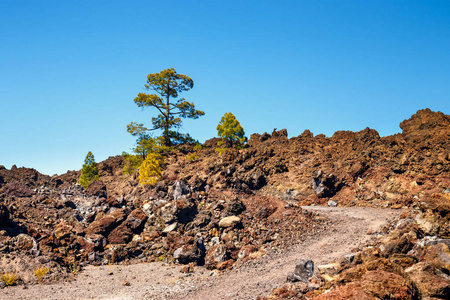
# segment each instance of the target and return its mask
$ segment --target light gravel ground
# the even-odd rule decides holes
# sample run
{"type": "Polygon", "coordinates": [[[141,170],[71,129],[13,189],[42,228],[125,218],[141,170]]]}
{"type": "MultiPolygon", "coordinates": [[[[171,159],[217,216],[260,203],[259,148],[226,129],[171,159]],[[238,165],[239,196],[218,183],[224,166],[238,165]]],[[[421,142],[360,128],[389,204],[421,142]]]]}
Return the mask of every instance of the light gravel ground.
{"type": "Polygon", "coordinates": [[[298,260],[302,258],[312,259],[316,265],[324,264],[350,253],[351,249],[364,244],[374,236],[366,234],[370,230],[375,231],[399,214],[399,210],[353,207],[329,207],[309,206],[304,208],[318,213],[332,220],[333,224],[324,232],[308,237],[304,242],[294,245],[283,251],[273,251],[267,248],[267,254],[230,271],[212,275],[210,271],[200,267],[195,268],[195,272],[188,275],[179,272],[180,266],[169,265],[162,263],[151,263],[123,266],[107,266],[97,267],[89,266],[79,273],[75,281],[48,285],[38,285],[28,286],[25,290],[23,286],[9,287],[0,290],[0,299],[184,299],[254,299],[259,295],[267,295],[276,287],[286,282],[286,275],[293,270],[298,260]]]}

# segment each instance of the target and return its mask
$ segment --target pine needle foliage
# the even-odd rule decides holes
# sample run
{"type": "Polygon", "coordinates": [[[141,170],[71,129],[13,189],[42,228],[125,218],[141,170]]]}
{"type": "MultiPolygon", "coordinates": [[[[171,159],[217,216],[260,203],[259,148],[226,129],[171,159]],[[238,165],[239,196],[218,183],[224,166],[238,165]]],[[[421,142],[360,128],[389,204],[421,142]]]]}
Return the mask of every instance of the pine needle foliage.
{"type": "Polygon", "coordinates": [[[136,169],[138,169],[149,154],[156,153],[161,153],[167,151],[171,151],[171,147],[164,146],[164,140],[162,137],[154,138],[146,134],[142,134],[137,140],[136,147],[132,149],[134,154],[130,154],[126,152],[123,152],[122,155],[125,159],[124,170],[124,174],[133,175],[136,169]]]}
{"type": "Polygon", "coordinates": [[[141,165],[143,161],[143,158],[141,157],[143,156],[130,154],[126,152],[123,152],[122,155],[125,159],[124,167],[123,172],[125,174],[127,174],[131,176],[134,174],[135,170],[139,168],[141,165]]]}
{"type": "Polygon", "coordinates": [[[143,185],[154,185],[162,174],[161,166],[164,161],[162,156],[157,153],[150,153],[143,162],[139,169],[139,182],[143,185]]]}
{"type": "Polygon", "coordinates": [[[218,135],[224,140],[217,143],[221,145],[225,144],[226,147],[232,147],[236,146],[238,148],[242,147],[243,143],[247,141],[243,127],[241,126],[239,122],[233,114],[231,112],[225,113],[217,127],[218,135]]]}
{"type": "Polygon", "coordinates": [[[184,98],[177,99],[179,93],[192,89],[194,84],[193,80],[185,74],[178,74],[174,68],[170,68],[157,73],[147,75],[147,82],[144,89],[156,92],[156,94],[139,93],[134,100],[138,107],[147,108],[145,107],[155,108],[159,113],[156,117],[152,117],[152,128],[146,128],[141,124],[133,122],[127,126],[127,131],[133,135],[140,136],[148,131],[159,130],[163,130],[164,146],[171,146],[176,144],[194,141],[188,134],[180,134],[178,131],[182,124],[182,118],[189,118],[196,119],[205,113],[195,109],[194,103],[186,101],[184,98]]]}
{"type": "Polygon", "coordinates": [[[91,151],[89,151],[85,159],[81,172],[80,178],[78,183],[84,188],[88,188],[87,187],[91,181],[100,179],[99,178],[99,172],[95,160],[94,156],[91,151]]]}

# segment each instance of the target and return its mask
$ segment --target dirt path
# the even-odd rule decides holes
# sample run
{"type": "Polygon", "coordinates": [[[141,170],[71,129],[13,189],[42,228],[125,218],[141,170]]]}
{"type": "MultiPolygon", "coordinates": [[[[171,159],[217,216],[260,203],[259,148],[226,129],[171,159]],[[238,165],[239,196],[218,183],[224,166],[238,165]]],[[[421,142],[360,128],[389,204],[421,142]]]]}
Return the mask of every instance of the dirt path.
{"type": "Polygon", "coordinates": [[[304,208],[318,213],[331,219],[333,223],[326,232],[310,237],[304,242],[279,253],[268,249],[267,254],[260,258],[249,262],[239,268],[215,276],[209,271],[203,268],[197,268],[193,274],[186,275],[179,272],[180,266],[172,266],[159,263],[154,263],[125,266],[116,266],[88,267],[78,275],[76,281],[51,285],[40,285],[30,286],[26,289],[20,286],[0,290],[0,299],[210,299],[254,299],[259,295],[268,295],[272,289],[286,282],[286,275],[293,270],[298,260],[302,258],[312,259],[317,266],[342,257],[349,253],[351,249],[367,242],[371,236],[367,234],[368,230],[376,230],[401,212],[392,210],[356,207],[346,208],[337,208],[309,206],[304,208]]]}

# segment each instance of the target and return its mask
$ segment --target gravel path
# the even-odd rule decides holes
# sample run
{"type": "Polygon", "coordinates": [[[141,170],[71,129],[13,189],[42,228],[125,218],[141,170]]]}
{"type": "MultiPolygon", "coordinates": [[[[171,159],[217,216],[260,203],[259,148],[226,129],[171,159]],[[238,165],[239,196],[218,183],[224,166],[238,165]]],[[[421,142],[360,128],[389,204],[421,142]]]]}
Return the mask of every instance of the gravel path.
{"type": "Polygon", "coordinates": [[[307,238],[303,243],[295,245],[280,252],[267,248],[267,254],[258,259],[250,261],[242,266],[215,276],[210,271],[200,267],[196,268],[194,273],[187,275],[179,272],[180,266],[169,265],[162,263],[153,263],[124,266],[117,266],[87,267],[79,273],[76,280],[71,282],[48,285],[39,285],[29,286],[25,289],[21,286],[7,288],[0,290],[0,299],[210,299],[254,299],[259,295],[267,295],[276,287],[286,282],[286,275],[293,270],[298,260],[302,258],[312,259],[317,266],[342,257],[350,252],[354,248],[367,242],[372,236],[366,234],[370,230],[375,231],[399,214],[399,210],[352,207],[348,208],[309,206],[304,208],[318,213],[332,220],[332,225],[325,231],[307,238]]]}

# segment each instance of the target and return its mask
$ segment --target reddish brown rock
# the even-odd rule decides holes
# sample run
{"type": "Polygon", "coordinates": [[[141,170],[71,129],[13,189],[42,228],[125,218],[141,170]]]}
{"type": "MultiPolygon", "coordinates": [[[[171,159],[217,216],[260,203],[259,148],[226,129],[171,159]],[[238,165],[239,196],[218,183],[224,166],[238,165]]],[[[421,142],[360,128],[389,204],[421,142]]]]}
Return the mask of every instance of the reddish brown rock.
{"type": "Polygon", "coordinates": [[[380,270],[374,271],[369,271],[362,277],[361,284],[363,291],[367,294],[378,299],[387,299],[410,300],[417,299],[418,293],[414,286],[404,278],[401,276],[393,273],[387,272],[380,270]]]}
{"type": "Polygon", "coordinates": [[[415,284],[423,296],[431,297],[444,298],[450,296],[450,283],[449,276],[434,266],[427,262],[420,262],[405,270],[415,284]]]}
{"type": "Polygon", "coordinates": [[[224,244],[217,244],[211,247],[211,248],[206,255],[205,260],[205,264],[206,268],[211,269],[213,269],[217,267],[217,265],[222,263],[228,259],[227,248],[224,244]]]}
{"type": "Polygon", "coordinates": [[[114,244],[121,244],[130,242],[133,236],[137,229],[138,229],[144,225],[147,218],[145,214],[140,208],[133,210],[124,222],[112,230],[108,235],[108,239],[109,243],[114,244]]]}
{"type": "Polygon", "coordinates": [[[122,222],[122,224],[115,228],[108,234],[107,238],[109,243],[112,244],[123,244],[127,243],[132,240],[133,233],[132,229],[128,227],[124,224],[122,222]]]}
{"type": "Polygon", "coordinates": [[[72,233],[73,227],[69,225],[66,221],[61,221],[55,228],[53,231],[53,233],[54,237],[58,240],[70,237],[71,233],[72,233]]]}
{"type": "Polygon", "coordinates": [[[242,247],[241,248],[238,253],[238,259],[244,260],[245,261],[250,254],[257,251],[259,249],[254,245],[246,245],[242,247]]]}
{"type": "Polygon", "coordinates": [[[88,234],[103,234],[108,232],[118,225],[119,224],[125,219],[126,215],[124,210],[123,209],[119,209],[105,216],[99,220],[92,222],[86,230],[87,235],[88,234]]]}
{"type": "Polygon", "coordinates": [[[418,299],[418,293],[412,283],[399,275],[379,270],[374,271],[369,271],[362,276],[361,281],[355,281],[331,290],[331,291],[314,298],[312,299],[321,300],[331,300],[352,299],[356,300],[375,299],[385,299],[408,300],[418,299]]]}
{"type": "Polygon", "coordinates": [[[106,185],[100,180],[94,180],[90,182],[86,189],[86,193],[89,195],[106,198],[107,193],[106,190],[106,185]]]}
{"type": "Polygon", "coordinates": [[[90,253],[94,251],[95,245],[93,242],[83,237],[78,237],[74,240],[73,244],[76,248],[81,249],[82,249],[88,253],[90,253]]]}
{"type": "Polygon", "coordinates": [[[146,214],[139,208],[135,209],[135,211],[134,209],[123,223],[124,225],[125,226],[133,230],[135,230],[144,225],[147,218],[146,214]]]}
{"type": "Polygon", "coordinates": [[[322,294],[312,299],[316,300],[341,300],[345,299],[352,300],[374,300],[374,298],[366,294],[363,290],[360,282],[353,282],[343,286],[339,287],[331,290],[330,292],[322,294]]]}

